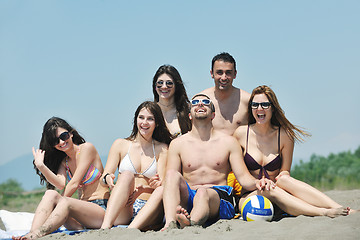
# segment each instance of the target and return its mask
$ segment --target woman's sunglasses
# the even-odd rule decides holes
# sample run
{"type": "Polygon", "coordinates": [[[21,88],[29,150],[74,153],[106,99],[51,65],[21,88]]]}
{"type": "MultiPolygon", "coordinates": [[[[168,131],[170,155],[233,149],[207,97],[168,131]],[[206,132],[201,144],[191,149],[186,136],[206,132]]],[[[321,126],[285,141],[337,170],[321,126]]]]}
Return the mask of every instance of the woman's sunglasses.
{"type": "Polygon", "coordinates": [[[69,139],[70,137],[70,133],[66,131],[66,132],[61,133],[60,135],[56,140],[56,141],[55,145],[59,144],[60,141],[58,140],[61,139],[63,141],[65,141],[69,139]]]}
{"type": "Polygon", "coordinates": [[[251,108],[254,109],[258,109],[258,108],[260,104],[263,109],[268,109],[271,105],[271,103],[269,102],[259,102],[261,103],[255,102],[251,102],[251,108]]]}
{"type": "Polygon", "coordinates": [[[204,105],[210,105],[211,101],[212,100],[206,99],[193,99],[195,100],[191,100],[191,104],[194,105],[198,105],[200,102],[204,105]]]}
{"type": "Polygon", "coordinates": [[[161,88],[163,85],[165,81],[166,87],[171,88],[173,87],[174,83],[174,82],[167,80],[169,81],[166,81],[160,80],[156,82],[156,86],[157,88],[161,88]]]}

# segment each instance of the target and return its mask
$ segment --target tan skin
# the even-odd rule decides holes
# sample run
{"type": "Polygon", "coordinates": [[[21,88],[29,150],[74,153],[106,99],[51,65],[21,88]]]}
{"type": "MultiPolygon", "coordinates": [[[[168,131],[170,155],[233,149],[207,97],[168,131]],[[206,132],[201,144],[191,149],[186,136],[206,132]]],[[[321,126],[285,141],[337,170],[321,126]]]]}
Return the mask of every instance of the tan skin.
{"type": "Polygon", "coordinates": [[[104,220],[101,228],[110,228],[114,225],[129,224],[132,217],[133,204],[137,198],[144,200],[149,199],[150,195],[155,189],[161,185],[161,181],[164,176],[167,151],[167,145],[156,141],[151,138],[156,124],[153,114],[144,107],[139,113],[137,119],[137,123],[139,131],[134,141],[123,139],[117,139],[113,144],[110,150],[107,162],[105,167],[104,174],[111,173],[106,178],[107,185],[112,190],[104,220]],[[128,170],[119,174],[116,184],[114,184],[115,175],[113,175],[123,159],[128,153],[131,143],[131,148],[129,154],[132,162],[137,172],[142,173],[150,166],[154,159],[152,145],[154,142],[157,165],[157,175],[149,179],[142,175],[134,174],[128,170]]]}
{"type": "MultiPolygon", "coordinates": [[[[216,191],[210,188],[212,186],[226,185],[226,179],[231,168],[235,169],[234,173],[243,185],[250,189],[262,189],[266,182],[270,182],[266,180],[259,181],[252,177],[246,169],[243,161],[239,161],[242,157],[242,153],[234,138],[214,129],[211,122],[214,115],[211,111],[210,107],[199,103],[200,105],[192,106],[190,116],[192,120],[193,124],[192,130],[183,136],[172,141],[169,148],[168,154],[167,173],[164,188],[164,197],[163,195],[166,222],[164,228],[171,227],[176,220],[183,226],[193,224],[200,225],[204,223],[207,219],[211,219],[218,215],[220,199],[216,191]],[[189,196],[185,181],[189,184],[190,188],[198,190],[194,199],[194,207],[190,213],[186,212],[187,201],[189,196]]],[[[204,99],[204,96],[199,96],[194,99],[204,99]]]]}
{"type": "MultiPolygon", "coordinates": [[[[72,135],[70,132],[70,138],[64,142],[59,138],[59,143],[54,147],[59,150],[64,151],[67,155],[67,160],[70,170],[73,174],[73,177],[66,186],[66,175],[65,158],[60,166],[56,175],[44,164],[44,159],[45,151],[33,149],[33,153],[36,167],[40,170],[48,181],[57,188],[64,191],[62,195],[53,190],[47,190],[39,205],[36,210],[31,229],[27,235],[12,239],[36,239],[52,232],[64,224],[68,229],[100,228],[105,211],[95,203],[87,202],[96,199],[109,199],[109,190],[105,187],[101,186],[99,179],[88,185],[82,185],[80,182],[92,163],[101,173],[104,170],[99,156],[94,146],[90,143],[84,143],[80,145],[75,145],[72,141],[72,135]],[[72,198],[71,197],[76,190],[80,190],[80,200],[72,198]]],[[[58,128],[56,133],[57,137],[66,130],[62,128],[58,128]]]]}
{"type": "Polygon", "coordinates": [[[175,104],[175,96],[174,98],[175,90],[175,84],[173,84],[171,88],[166,85],[166,81],[170,81],[170,82],[174,83],[173,80],[170,75],[169,75],[165,73],[158,77],[157,82],[162,81],[163,83],[161,87],[160,88],[156,87],[156,92],[158,93],[159,97],[158,105],[159,105],[161,109],[167,126],[169,130],[172,135],[181,132],[177,116],[177,112],[175,104]]]}
{"type": "MultiPolygon", "coordinates": [[[[294,142],[287,134],[283,128],[280,129],[280,153],[278,151],[278,127],[272,125],[270,121],[272,116],[272,106],[268,109],[263,109],[260,105],[257,109],[253,109],[252,113],[256,121],[255,124],[250,125],[247,151],[260,165],[264,166],[273,160],[279,154],[281,154],[282,160],[282,164],[280,169],[273,171],[268,171],[271,180],[277,184],[268,191],[249,191],[243,186],[242,194],[247,193],[241,197],[239,207],[243,203],[248,196],[258,194],[268,197],[272,202],[276,204],[282,209],[288,213],[295,216],[301,215],[314,216],[324,216],[335,217],[349,214],[349,208],[345,208],[328,197],[316,189],[305,183],[297,180],[290,176],[290,171],[294,146],[294,142]]],[[[238,142],[244,154],[246,153],[247,131],[247,126],[241,126],[235,131],[234,135],[238,142]]],[[[258,94],[253,97],[253,102],[270,102],[265,94],[258,94]]],[[[254,177],[258,177],[260,170],[249,171],[254,177]]]]}
{"type": "Polygon", "coordinates": [[[214,80],[215,86],[207,89],[202,92],[210,97],[215,107],[216,114],[213,123],[214,129],[219,130],[225,133],[225,134],[232,135],[237,128],[241,125],[246,125],[248,120],[247,119],[247,105],[250,97],[249,93],[241,89],[237,88],[233,86],[233,81],[236,77],[237,72],[236,71],[233,63],[225,62],[221,60],[217,60],[214,64],[213,68],[210,72],[211,76],[214,80]]]}

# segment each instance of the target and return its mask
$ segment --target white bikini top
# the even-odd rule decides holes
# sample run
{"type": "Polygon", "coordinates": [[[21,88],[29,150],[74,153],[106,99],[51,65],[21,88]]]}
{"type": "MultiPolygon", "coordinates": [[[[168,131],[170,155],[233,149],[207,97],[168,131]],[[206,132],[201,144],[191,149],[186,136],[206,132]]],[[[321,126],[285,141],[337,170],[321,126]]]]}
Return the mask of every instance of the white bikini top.
{"type": "Polygon", "coordinates": [[[156,156],[155,152],[154,143],[152,143],[154,158],[152,162],[148,168],[142,173],[138,173],[133,164],[130,158],[130,156],[129,154],[132,143],[131,141],[128,151],[126,155],[122,160],[119,167],[119,172],[121,173],[125,171],[129,171],[135,174],[139,174],[144,176],[148,178],[150,178],[156,175],[157,171],[157,165],[156,156]]]}

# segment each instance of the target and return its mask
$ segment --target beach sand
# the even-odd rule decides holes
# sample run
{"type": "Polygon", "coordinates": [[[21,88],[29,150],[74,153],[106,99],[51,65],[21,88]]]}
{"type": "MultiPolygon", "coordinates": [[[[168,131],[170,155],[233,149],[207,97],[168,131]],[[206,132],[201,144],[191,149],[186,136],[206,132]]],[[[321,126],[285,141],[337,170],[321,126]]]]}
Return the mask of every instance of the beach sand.
{"type": "MultiPolygon", "coordinates": [[[[191,240],[198,239],[202,240],[223,239],[285,239],[339,239],[343,240],[350,239],[360,239],[360,213],[355,213],[348,216],[343,216],[335,218],[321,217],[310,217],[302,216],[285,218],[277,222],[247,222],[238,219],[228,220],[221,220],[214,224],[206,228],[198,227],[187,227],[183,229],[173,229],[162,232],[158,232],[152,231],[144,232],[134,229],[116,228],[108,230],[93,230],[71,236],[61,233],[53,234],[40,239],[47,239],[51,240],[60,239],[78,240],[93,239],[102,239],[111,240],[116,239],[149,240],[182,239],[191,240]]],[[[360,190],[354,190],[338,191],[334,190],[325,193],[342,205],[351,207],[353,209],[360,209],[360,190]]]]}

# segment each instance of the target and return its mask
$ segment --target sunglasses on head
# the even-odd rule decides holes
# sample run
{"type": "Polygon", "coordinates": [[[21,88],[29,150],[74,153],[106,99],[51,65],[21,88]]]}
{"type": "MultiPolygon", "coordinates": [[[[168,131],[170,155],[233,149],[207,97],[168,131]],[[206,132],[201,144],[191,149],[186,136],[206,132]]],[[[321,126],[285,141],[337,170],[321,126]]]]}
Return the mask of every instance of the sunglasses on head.
{"type": "Polygon", "coordinates": [[[191,100],[191,104],[193,105],[197,105],[201,103],[200,102],[204,105],[210,105],[211,101],[212,100],[206,99],[193,99],[195,100],[191,100]]]}
{"type": "Polygon", "coordinates": [[[269,102],[259,102],[261,103],[256,102],[252,102],[251,104],[251,108],[254,109],[258,109],[259,105],[264,109],[268,109],[271,105],[271,103],[269,102]]]}
{"type": "Polygon", "coordinates": [[[157,88],[161,88],[163,85],[165,81],[166,87],[171,88],[173,87],[174,83],[174,82],[169,80],[167,81],[160,80],[156,82],[156,86],[157,88]]]}
{"type": "Polygon", "coordinates": [[[70,133],[66,131],[66,132],[61,133],[57,139],[56,143],[55,145],[59,144],[60,141],[58,140],[61,139],[63,141],[65,141],[69,139],[70,137],[70,133]]]}

